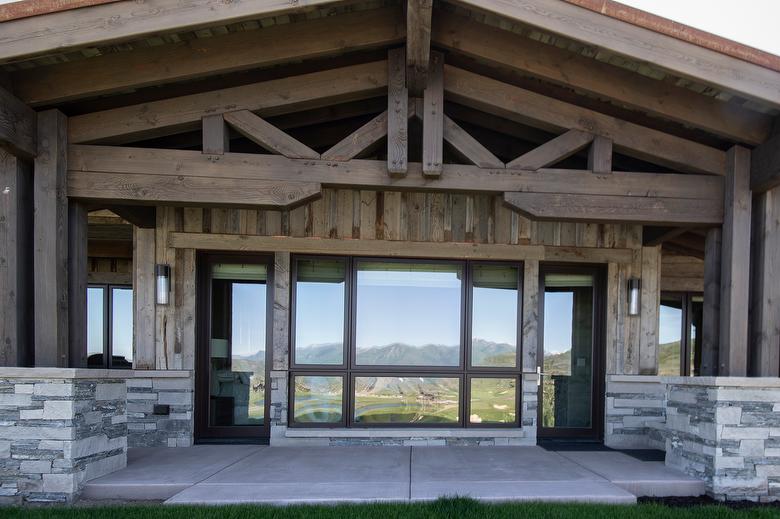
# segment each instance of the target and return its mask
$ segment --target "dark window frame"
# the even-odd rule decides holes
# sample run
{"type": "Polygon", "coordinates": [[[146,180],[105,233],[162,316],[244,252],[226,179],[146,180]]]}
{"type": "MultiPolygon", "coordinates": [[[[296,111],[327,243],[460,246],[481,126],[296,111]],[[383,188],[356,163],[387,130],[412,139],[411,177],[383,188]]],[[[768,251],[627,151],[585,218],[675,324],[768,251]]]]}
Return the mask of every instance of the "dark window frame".
{"type": "MultiPolygon", "coordinates": [[[[659,304],[659,328],[660,326],[660,306],[662,306],[664,298],[670,299],[675,298],[680,301],[681,309],[680,352],[680,371],[679,376],[692,376],[691,353],[694,346],[691,332],[693,323],[693,308],[694,298],[703,298],[703,293],[694,291],[662,291],[659,304]]],[[[694,358],[694,363],[698,360],[700,364],[700,359],[694,358]]]]}
{"type": "Polygon", "coordinates": [[[340,427],[361,428],[522,428],[521,408],[523,343],[522,338],[524,279],[524,261],[502,261],[360,256],[293,254],[291,258],[290,297],[290,337],[289,344],[290,366],[288,396],[291,411],[288,415],[288,426],[292,428],[336,428],[340,427]],[[434,265],[449,264],[461,266],[463,274],[461,286],[460,336],[459,366],[399,366],[359,365],[355,363],[356,350],[354,346],[356,337],[357,279],[358,265],[361,261],[415,264],[426,263],[434,265]],[[343,364],[298,364],[295,359],[296,301],[297,266],[298,260],[339,259],[345,262],[345,313],[344,324],[346,332],[344,340],[343,364]],[[459,379],[459,419],[457,424],[367,424],[354,422],[354,400],[355,376],[386,376],[390,377],[421,376],[459,379]],[[517,269],[517,290],[516,359],[514,367],[471,366],[472,336],[473,269],[475,265],[511,266],[517,269]],[[294,421],[294,376],[316,376],[343,375],[345,379],[342,401],[345,419],[340,423],[302,423],[294,421]],[[505,424],[493,422],[485,424],[470,423],[466,413],[470,407],[471,395],[470,377],[481,378],[514,378],[516,382],[516,416],[514,422],[505,424]]]}
{"type": "MultiPolygon", "coordinates": [[[[103,330],[103,360],[101,366],[89,365],[89,352],[87,349],[87,367],[93,369],[133,369],[135,355],[134,342],[133,340],[133,356],[130,360],[130,366],[115,366],[113,360],[113,289],[128,289],[133,291],[133,285],[117,283],[89,283],[86,289],[95,288],[100,288],[103,292],[103,316],[102,320],[103,330]]],[[[135,326],[135,322],[133,322],[133,327],[135,326]]]]}

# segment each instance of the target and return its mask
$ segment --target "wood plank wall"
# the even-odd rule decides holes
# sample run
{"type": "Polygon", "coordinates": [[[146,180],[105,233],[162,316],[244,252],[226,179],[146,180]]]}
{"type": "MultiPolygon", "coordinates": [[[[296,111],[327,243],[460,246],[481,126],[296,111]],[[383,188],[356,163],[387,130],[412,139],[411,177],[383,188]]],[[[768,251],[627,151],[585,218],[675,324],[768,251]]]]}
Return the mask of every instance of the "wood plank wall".
{"type": "MultiPolygon", "coordinates": [[[[191,249],[172,249],[167,246],[168,233],[173,232],[375,240],[517,244],[630,249],[634,251],[631,262],[626,264],[610,263],[608,267],[607,373],[639,373],[641,317],[626,317],[626,283],[628,278],[642,275],[643,255],[641,225],[583,224],[556,222],[532,222],[503,206],[500,196],[409,192],[380,192],[364,190],[324,189],[322,198],[286,211],[224,208],[158,208],[155,261],[173,266],[172,306],[157,309],[155,328],[157,369],[194,369],[195,311],[195,252],[191,249]]],[[[524,368],[532,372],[536,353],[531,351],[538,325],[531,309],[526,307],[523,318],[525,348],[524,368]]],[[[538,261],[529,261],[526,265],[526,285],[537,283],[538,261]]],[[[657,311],[653,310],[646,318],[645,331],[657,325],[657,311]],[[647,319],[656,320],[653,326],[647,319]]],[[[645,342],[645,358],[655,358],[657,345],[645,342]]],[[[526,302],[536,301],[536,295],[528,291],[526,302]]]]}

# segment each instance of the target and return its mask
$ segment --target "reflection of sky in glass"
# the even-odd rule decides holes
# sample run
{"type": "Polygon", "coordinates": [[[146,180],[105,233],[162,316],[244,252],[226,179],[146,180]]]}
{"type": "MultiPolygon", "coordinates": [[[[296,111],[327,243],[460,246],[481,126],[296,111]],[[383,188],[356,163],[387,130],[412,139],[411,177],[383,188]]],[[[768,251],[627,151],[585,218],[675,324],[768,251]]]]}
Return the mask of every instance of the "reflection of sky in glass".
{"type": "Polygon", "coordinates": [[[517,306],[518,295],[517,290],[485,288],[474,287],[473,292],[473,306],[472,337],[498,343],[504,343],[515,346],[517,337],[517,323],[518,319],[517,306]]]}
{"type": "Polygon", "coordinates": [[[344,299],[345,283],[296,282],[296,320],[295,341],[296,347],[304,347],[316,344],[339,343],[343,342],[344,328],[344,299]]]}
{"type": "Polygon", "coordinates": [[[670,306],[666,306],[662,304],[660,308],[659,344],[665,344],[673,342],[680,341],[681,337],[682,315],[682,310],[679,308],[674,308],[670,306]]]}
{"type": "Polygon", "coordinates": [[[445,345],[460,345],[460,324],[461,282],[456,272],[416,272],[358,271],[357,282],[356,348],[360,349],[397,343],[418,346],[430,344],[445,345]]]}
{"type": "Polygon", "coordinates": [[[266,285],[257,283],[232,283],[232,335],[231,340],[233,356],[250,356],[265,350],[266,336],[266,285]]]}
{"type": "Polygon", "coordinates": [[[544,295],[544,333],[543,335],[545,355],[553,353],[559,353],[570,350],[572,346],[573,293],[569,292],[546,292],[544,295]]]}
{"type": "Polygon", "coordinates": [[[112,342],[113,356],[118,357],[123,357],[128,361],[132,361],[133,325],[133,293],[131,288],[116,288],[115,286],[112,290],[112,342]]]}
{"type": "Polygon", "coordinates": [[[104,303],[103,288],[97,287],[89,287],[87,291],[87,323],[88,327],[87,334],[87,343],[88,355],[103,353],[104,337],[104,310],[103,305],[104,303]]]}

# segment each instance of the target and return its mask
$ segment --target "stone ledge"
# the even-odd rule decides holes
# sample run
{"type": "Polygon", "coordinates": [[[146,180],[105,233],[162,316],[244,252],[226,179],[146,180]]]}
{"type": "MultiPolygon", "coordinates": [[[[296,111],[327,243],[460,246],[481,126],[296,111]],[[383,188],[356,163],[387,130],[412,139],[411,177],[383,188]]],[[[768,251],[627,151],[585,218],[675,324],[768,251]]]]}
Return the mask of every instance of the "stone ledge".
{"type": "Polygon", "coordinates": [[[412,438],[524,438],[528,436],[528,432],[521,428],[483,428],[461,429],[436,429],[406,428],[369,429],[349,428],[328,429],[324,428],[291,428],[287,427],[284,436],[288,438],[412,438]]]}
{"type": "Polygon", "coordinates": [[[130,370],[133,372],[132,378],[189,378],[192,374],[192,370],[143,370],[138,369],[134,370],[130,370]]]}
{"type": "Polygon", "coordinates": [[[115,369],[66,368],[32,367],[0,367],[0,378],[7,379],[29,379],[33,380],[50,379],[61,379],[65,380],[74,379],[124,379],[133,377],[133,370],[115,369]]]}
{"type": "Polygon", "coordinates": [[[732,387],[743,388],[747,387],[756,388],[780,388],[780,378],[772,377],[692,377],[666,376],[660,378],[664,383],[673,385],[692,386],[727,387],[732,387]]]}

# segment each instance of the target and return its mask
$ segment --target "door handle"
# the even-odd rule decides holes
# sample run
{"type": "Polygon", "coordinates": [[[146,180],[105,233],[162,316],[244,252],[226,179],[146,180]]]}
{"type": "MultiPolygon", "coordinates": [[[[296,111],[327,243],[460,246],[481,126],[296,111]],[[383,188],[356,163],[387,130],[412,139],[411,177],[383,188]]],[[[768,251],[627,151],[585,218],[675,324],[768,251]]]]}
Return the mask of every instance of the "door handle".
{"type": "Polygon", "coordinates": [[[538,388],[541,384],[541,380],[542,376],[549,376],[550,374],[542,372],[542,370],[541,366],[537,366],[536,370],[537,376],[537,386],[538,388]]]}

